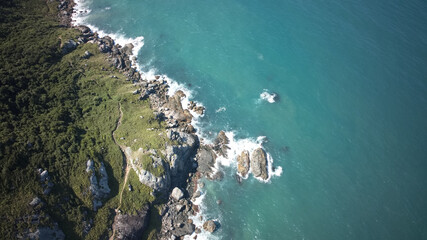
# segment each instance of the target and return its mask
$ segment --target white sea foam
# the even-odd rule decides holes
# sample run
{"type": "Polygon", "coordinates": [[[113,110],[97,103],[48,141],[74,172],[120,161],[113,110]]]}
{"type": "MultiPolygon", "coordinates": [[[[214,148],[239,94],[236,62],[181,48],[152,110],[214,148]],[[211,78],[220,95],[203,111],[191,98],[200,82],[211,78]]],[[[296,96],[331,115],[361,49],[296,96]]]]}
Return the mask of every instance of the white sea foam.
{"type": "MultiPolygon", "coordinates": [[[[236,139],[235,132],[230,131],[225,133],[229,140],[229,145],[228,143],[229,148],[227,152],[227,158],[221,156],[217,158],[215,166],[214,173],[219,170],[222,166],[231,167],[236,167],[237,163],[236,159],[244,150],[248,151],[250,155],[250,159],[252,157],[252,153],[255,149],[259,148],[263,148],[263,143],[268,139],[264,136],[260,136],[255,139],[254,138],[250,138],[236,139]]],[[[282,168],[280,166],[273,168],[273,159],[271,155],[266,151],[267,157],[267,161],[268,179],[264,180],[260,178],[256,178],[260,181],[265,182],[269,182],[272,176],[281,176],[282,172],[282,168]]],[[[252,171],[249,169],[248,177],[252,171]]]]}
{"type": "Polygon", "coordinates": [[[263,100],[265,100],[269,102],[269,103],[273,103],[277,100],[275,100],[277,96],[278,95],[274,93],[270,93],[269,90],[265,89],[264,90],[260,95],[260,99],[263,100]]]}
{"type": "Polygon", "coordinates": [[[219,108],[215,111],[216,113],[223,112],[227,110],[226,107],[221,107],[219,108]]]}

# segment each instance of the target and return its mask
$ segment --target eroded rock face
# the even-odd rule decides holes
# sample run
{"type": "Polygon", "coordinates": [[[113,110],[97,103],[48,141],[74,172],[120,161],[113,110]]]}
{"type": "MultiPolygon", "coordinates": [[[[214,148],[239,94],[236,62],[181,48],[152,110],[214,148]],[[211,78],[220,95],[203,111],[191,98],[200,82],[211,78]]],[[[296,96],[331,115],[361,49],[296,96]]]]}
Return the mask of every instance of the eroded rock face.
{"type": "Polygon", "coordinates": [[[237,157],[237,164],[238,162],[237,170],[239,174],[243,177],[246,177],[248,173],[250,165],[249,151],[245,150],[237,157]]]}
{"type": "Polygon", "coordinates": [[[148,226],[149,218],[149,206],[145,205],[141,210],[137,211],[136,215],[130,215],[120,214],[116,215],[114,220],[113,229],[115,232],[115,239],[141,239],[143,233],[148,226]]]}
{"type": "Polygon", "coordinates": [[[267,163],[267,156],[265,152],[262,148],[258,148],[253,151],[252,156],[250,160],[250,166],[251,170],[255,177],[259,177],[265,180],[268,178],[267,163]]]}
{"type": "Polygon", "coordinates": [[[197,156],[196,157],[198,165],[197,170],[199,172],[204,176],[209,177],[212,172],[212,168],[214,167],[216,159],[216,155],[210,146],[202,145],[198,150],[197,156]]]}
{"type": "Polygon", "coordinates": [[[194,158],[197,148],[199,144],[197,136],[192,134],[181,132],[175,132],[171,131],[168,135],[175,140],[178,140],[181,144],[177,145],[167,146],[166,149],[166,159],[169,161],[171,177],[175,186],[179,185],[185,181],[189,173],[194,169],[193,165],[195,164],[194,158]]]}

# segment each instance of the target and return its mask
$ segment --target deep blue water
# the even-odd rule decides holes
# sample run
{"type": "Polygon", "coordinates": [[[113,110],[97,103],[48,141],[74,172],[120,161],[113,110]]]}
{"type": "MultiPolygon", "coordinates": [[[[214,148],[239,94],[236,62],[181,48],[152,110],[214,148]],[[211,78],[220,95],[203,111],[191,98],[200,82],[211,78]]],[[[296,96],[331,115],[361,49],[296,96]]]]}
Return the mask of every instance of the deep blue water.
{"type": "Polygon", "coordinates": [[[200,123],[205,133],[215,133],[222,129],[235,132],[237,138],[254,138],[265,135],[268,139],[264,146],[274,159],[274,165],[284,168],[281,176],[272,178],[270,183],[262,183],[250,176],[241,186],[234,179],[235,167],[225,167],[226,177],[222,182],[206,182],[205,217],[218,219],[222,227],[210,237],[222,239],[427,239],[427,2],[419,0],[407,1],[390,0],[328,1],[249,0],[165,1],[143,0],[104,1],[94,0],[85,3],[92,11],[85,21],[109,33],[117,33],[130,37],[144,36],[144,46],[138,54],[140,66],[144,72],[153,68],[193,90],[193,99],[204,104],[208,110],[200,123]],[[277,93],[281,99],[274,103],[258,100],[264,89],[277,93]],[[224,201],[220,206],[215,203],[217,199],[224,201]],[[215,112],[224,106],[227,111],[215,112]]]}

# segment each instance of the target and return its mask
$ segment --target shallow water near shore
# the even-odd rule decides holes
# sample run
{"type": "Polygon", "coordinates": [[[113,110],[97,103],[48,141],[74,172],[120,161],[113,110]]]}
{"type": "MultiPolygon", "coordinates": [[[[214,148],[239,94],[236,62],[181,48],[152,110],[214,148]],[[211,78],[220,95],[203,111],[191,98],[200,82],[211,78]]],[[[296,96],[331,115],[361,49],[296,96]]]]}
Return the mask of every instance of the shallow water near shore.
{"type": "Polygon", "coordinates": [[[219,130],[234,132],[236,139],[267,137],[263,145],[274,160],[274,166],[283,168],[282,176],[273,176],[269,183],[262,183],[251,176],[240,184],[235,180],[235,166],[223,167],[225,178],[219,182],[206,182],[203,206],[205,217],[218,219],[221,225],[218,231],[207,237],[215,239],[427,239],[427,192],[424,188],[427,184],[427,126],[427,3],[420,1],[403,2],[397,1],[322,2],[316,1],[223,1],[170,1],[136,0],[114,1],[87,0],[80,5],[92,10],[83,21],[105,32],[135,39],[144,36],[144,45],[138,53],[139,66],[142,71],[154,70],[168,76],[192,91],[192,99],[202,103],[206,108],[205,116],[199,119],[199,125],[205,137],[214,137],[219,130]],[[279,97],[273,102],[260,98],[263,92],[276,93],[279,97]]]}

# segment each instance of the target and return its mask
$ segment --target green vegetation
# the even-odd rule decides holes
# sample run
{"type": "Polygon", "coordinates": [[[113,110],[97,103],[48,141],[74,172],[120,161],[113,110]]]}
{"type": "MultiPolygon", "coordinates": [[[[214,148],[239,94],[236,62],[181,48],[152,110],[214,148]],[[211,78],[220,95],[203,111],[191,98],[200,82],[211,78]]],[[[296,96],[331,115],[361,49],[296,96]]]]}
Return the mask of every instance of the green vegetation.
{"type": "Polygon", "coordinates": [[[141,209],[141,207],[148,203],[152,202],[155,198],[151,195],[152,189],[145,185],[140,182],[137,175],[133,169],[131,169],[128,178],[128,182],[125,187],[122,198],[122,203],[119,209],[125,214],[135,214],[137,210],[141,209]],[[128,184],[131,184],[132,191],[129,191],[128,184]]]}
{"type": "Polygon", "coordinates": [[[162,165],[154,166],[154,161],[150,155],[145,154],[141,157],[143,158],[140,160],[142,164],[142,168],[153,174],[154,176],[159,177],[163,176],[164,172],[164,169],[162,165]]]}
{"type": "MultiPolygon", "coordinates": [[[[122,105],[123,117],[121,126],[116,132],[116,137],[120,145],[129,146],[134,152],[140,148],[146,149],[165,149],[165,143],[170,141],[165,135],[165,122],[156,120],[152,111],[149,107],[148,101],[138,101],[139,95],[134,95],[123,100],[122,105]],[[138,131],[134,130],[138,129],[138,131]]],[[[130,88],[126,90],[131,93],[134,88],[130,88]]],[[[125,87],[122,91],[126,91],[125,87]]]]}
{"type": "MultiPolygon", "coordinates": [[[[164,123],[156,121],[147,101],[137,101],[137,96],[132,95],[132,85],[114,68],[105,60],[106,56],[100,53],[97,46],[89,43],[80,45],[71,53],[63,55],[61,49],[62,44],[69,39],[77,39],[80,33],[76,30],[59,27],[57,20],[57,2],[41,0],[5,0],[0,2],[0,159],[1,163],[0,188],[0,214],[2,218],[0,232],[5,239],[15,239],[18,232],[36,226],[24,216],[31,216],[36,210],[40,217],[42,225],[58,222],[68,239],[105,239],[111,234],[110,227],[113,221],[114,209],[119,205],[118,196],[120,187],[127,187],[123,181],[123,157],[119,147],[113,141],[112,132],[116,126],[119,115],[118,103],[120,102],[124,114],[122,124],[116,132],[117,138],[124,137],[118,144],[130,147],[135,150],[141,148],[163,149],[166,141],[164,134],[164,123]],[[93,211],[92,197],[89,193],[89,175],[85,172],[87,159],[93,159],[96,167],[104,161],[109,178],[110,195],[97,212],[93,211]],[[43,195],[43,189],[37,172],[38,168],[47,169],[54,185],[50,195],[43,195]],[[36,196],[40,197],[45,204],[43,208],[34,209],[27,204],[36,196]],[[84,224],[91,219],[95,221],[89,233],[84,237],[84,224]],[[87,59],[82,58],[86,50],[94,55],[87,59]],[[112,74],[119,78],[111,78],[112,74]]],[[[131,171],[129,181],[134,188],[134,192],[124,191],[121,209],[126,212],[133,212],[145,203],[154,201],[150,188],[139,183],[135,173],[131,171]]],[[[164,168],[157,167],[150,170],[155,174],[163,174],[164,168]]]]}

